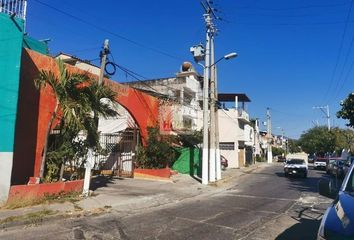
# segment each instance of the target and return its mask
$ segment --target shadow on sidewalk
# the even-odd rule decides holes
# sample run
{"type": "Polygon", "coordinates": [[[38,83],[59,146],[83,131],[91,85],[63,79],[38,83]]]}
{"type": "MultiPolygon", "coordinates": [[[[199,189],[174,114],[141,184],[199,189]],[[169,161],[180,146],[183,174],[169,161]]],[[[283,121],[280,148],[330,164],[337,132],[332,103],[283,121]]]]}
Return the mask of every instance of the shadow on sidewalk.
{"type": "Polygon", "coordinates": [[[115,179],[120,180],[124,180],[124,178],[119,178],[111,176],[107,176],[99,175],[92,178],[90,184],[90,190],[96,191],[95,190],[99,189],[98,188],[108,187],[108,184],[113,184],[115,179]]]}
{"type": "Polygon", "coordinates": [[[320,220],[314,219],[301,219],[299,223],[297,223],[284,231],[284,232],[277,236],[276,240],[289,240],[308,239],[316,239],[317,237],[317,232],[320,224],[320,220]]]}

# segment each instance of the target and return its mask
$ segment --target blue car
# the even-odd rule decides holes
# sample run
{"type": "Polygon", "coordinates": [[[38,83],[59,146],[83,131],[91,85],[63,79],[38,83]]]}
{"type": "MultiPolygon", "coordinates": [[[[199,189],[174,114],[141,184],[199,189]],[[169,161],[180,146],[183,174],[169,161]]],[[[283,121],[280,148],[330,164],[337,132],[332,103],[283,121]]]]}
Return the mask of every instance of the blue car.
{"type": "Polygon", "coordinates": [[[318,240],[345,240],[354,239],[354,169],[354,164],[352,164],[338,192],[335,191],[331,185],[330,180],[326,179],[320,180],[319,185],[319,193],[324,196],[329,197],[335,199],[331,205],[326,211],[323,217],[319,228],[318,235],[318,240]]]}

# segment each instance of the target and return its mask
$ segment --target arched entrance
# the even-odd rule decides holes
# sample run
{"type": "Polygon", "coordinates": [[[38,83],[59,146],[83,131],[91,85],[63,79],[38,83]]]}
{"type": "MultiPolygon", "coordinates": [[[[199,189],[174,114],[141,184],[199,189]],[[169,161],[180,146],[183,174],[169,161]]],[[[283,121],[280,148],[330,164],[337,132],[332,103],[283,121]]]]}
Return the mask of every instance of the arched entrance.
{"type": "MultiPolygon", "coordinates": [[[[57,72],[58,70],[55,60],[51,57],[32,51],[24,48],[23,53],[21,67],[21,84],[25,83],[30,86],[30,91],[26,91],[23,95],[30,94],[27,98],[35,100],[30,104],[25,101],[19,103],[27,113],[27,119],[16,126],[16,136],[18,139],[16,145],[20,146],[17,153],[14,159],[13,179],[22,179],[16,182],[20,182],[32,176],[38,177],[41,163],[41,158],[43,150],[46,130],[50,117],[55,105],[55,99],[50,87],[39,92],[34,90],[34,80],[38,75],[40,70],[57,72]],[[31,136],[20,133],[29,125],[36,128],[31,136]],[[29,170],[25,173],[21,170],[25,164],[29,170]],[[25,149],[21,147],[29,145],[35,146],[35,151],[34,147],[25,149]],[[32,160],[27,156],[35,156],[32,160]],[[32,168],[34,173],[30,173],[32,168]]],[[[148,137],[147,132],[147,127],[156,125],[158,122],[159,100],[154,97],[137,90],[105,78],[105,84],[108,84],[117,94],[116,101],[127,109],[137,124],[143,144],[145,144],[148,137]]],[[[78,72],[83,71],[71,66],[67,66],[69,71],[78,72]]],[[[93,75],[94,78],[98,76],[93,75]]]]}

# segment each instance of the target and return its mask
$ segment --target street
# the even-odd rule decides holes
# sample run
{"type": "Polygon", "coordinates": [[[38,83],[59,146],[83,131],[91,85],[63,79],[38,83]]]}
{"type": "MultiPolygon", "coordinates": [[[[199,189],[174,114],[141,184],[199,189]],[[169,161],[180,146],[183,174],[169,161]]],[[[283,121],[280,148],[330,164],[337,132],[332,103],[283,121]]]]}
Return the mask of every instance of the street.
{"type": "Polygon", "coordinates": [[[6,228],[0,232],[0,239],[30,239],[288,239],[315,239],[322,214],[331,201],[318,195],[317,190],[317,181],[325,175],[324,171],[313,170],[310,166],[308,178],[285,178],[283,172],[283,164],[275,163],[235,179],[226,190],[213,194],[206,198],[196,197],[158,207],[148,209],[132,214],[121,209],[112,209],[109,213],[95,216],[94,215],[72,219],[56,219],[31,226],[6,228]]]}

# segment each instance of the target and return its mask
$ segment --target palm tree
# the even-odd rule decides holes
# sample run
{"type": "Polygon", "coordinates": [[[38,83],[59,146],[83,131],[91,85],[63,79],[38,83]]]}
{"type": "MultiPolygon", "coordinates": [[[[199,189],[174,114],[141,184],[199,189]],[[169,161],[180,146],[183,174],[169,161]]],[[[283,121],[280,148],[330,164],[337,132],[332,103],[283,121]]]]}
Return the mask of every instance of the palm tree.
{"type": "MultiPolygon", "coordinates": [[[[56,104],[47,127],[40,172],[40,178],[43,179],[44,172],[48,148],[48,141],[55,118],[60,118],[60,129],[64,132],[77,133],[82,130],[86,131],[88,142],[91,147],[97,146],[98,142],[97,126],[97,122],[92,119],[92,113],[97,113],[105,117],[110,116],[114,116],[118,113],[114,109],[110,108],[108,104],[102,102],[99,99],[106,98],[113,102],[116,94],[108,87],[104,85],[100,85],[95,81],[89,78],[87,74],[77,73],[71,73],[67,70],[63,61],[57,60],[59,71],[58,77],[51,71],[41,71],[37,79],[35,79],[35,85],[37,89],[41,89],[48,85],[53,90],[56,100],[56,104]],[[60,117],[58,115],[60,111],[60,117]]],[[[65,161],[63,160],[62,168],[65,161]]]]}

